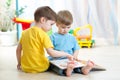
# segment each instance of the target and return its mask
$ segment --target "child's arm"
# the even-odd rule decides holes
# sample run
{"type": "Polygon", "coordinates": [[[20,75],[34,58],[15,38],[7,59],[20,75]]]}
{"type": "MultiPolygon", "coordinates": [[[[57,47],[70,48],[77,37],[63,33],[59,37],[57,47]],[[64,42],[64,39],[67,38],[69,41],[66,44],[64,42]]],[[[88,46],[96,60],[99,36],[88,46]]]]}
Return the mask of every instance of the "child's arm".
{"type": "Polygon", "coordinates": [[[73,56],[75,60],[79,60],[78,59],[79,50],[78,50],[74,51],[74,52],[73,56]]]}
{"type": "Polygon", "coordinates": [[[16,55],[18,64],[17,65],[17,69],[20,70],[21,68],[20,69],[21,65],[21,57],[22,45],[19,43],[16,50],[16,55]]]}
{"type": "Polygon", "coordinates": [[[53,49],[54,48],[47,48],[46,50],[49,55],[53,57],[66,57],[70,60],[73,60],[73,56],[69,54],[62,51],[58,51],[53,49]]]}

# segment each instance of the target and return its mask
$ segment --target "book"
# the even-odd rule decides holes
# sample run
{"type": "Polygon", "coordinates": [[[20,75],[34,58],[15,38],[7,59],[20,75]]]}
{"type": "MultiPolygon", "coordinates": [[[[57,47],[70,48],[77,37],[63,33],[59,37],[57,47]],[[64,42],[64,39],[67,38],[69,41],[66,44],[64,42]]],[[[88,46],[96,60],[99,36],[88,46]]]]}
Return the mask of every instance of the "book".
{"type": "MultiPolygon", "coordinates": [[[[61,69],[66,69],[67,67],[67,63],[70,61],[67,59],[63,59],[59,60],[51,60],[50,63],[56,66],[61,69]]],[[[76,61],[75,62],[75,68],[80,67],[82,67],[86,65],[87,63],[87,61],[83,60],[78,60],[76,61]]],[[[99,65],[95,64],[94,65],[94,66],[92,70],[93,71],[105,71],[106,69],[99,65]]]]}

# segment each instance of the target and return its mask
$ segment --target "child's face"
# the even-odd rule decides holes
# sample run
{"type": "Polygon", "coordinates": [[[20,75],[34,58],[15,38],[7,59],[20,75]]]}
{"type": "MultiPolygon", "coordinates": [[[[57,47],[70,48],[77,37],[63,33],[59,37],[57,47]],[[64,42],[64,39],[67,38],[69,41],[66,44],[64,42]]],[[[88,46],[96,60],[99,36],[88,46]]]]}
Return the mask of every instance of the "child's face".
{"type": "Polygon", "coordinates": [[[63,34],[67,34],[69,31],[71,27],[71,25],[65,26],[67,25],[61,24],[57,24],[58,29],[58,33],[63,34]]]}
{"type": "Polygon", "coordinates": [[[55,21],[49,20],[47,20],[43,23],[41,28],[46,32],[52,29],[52,25],[55,24],[55,21]]]}

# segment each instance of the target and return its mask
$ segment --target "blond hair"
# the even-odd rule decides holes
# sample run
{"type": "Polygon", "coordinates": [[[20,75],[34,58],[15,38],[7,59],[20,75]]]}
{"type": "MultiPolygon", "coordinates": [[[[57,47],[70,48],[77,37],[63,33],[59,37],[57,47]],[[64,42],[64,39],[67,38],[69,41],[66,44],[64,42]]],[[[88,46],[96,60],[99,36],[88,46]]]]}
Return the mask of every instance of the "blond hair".
{"type": "Polygon", "coordinates": [[[63,11],[59,11],[57,15],[57,22],[58,24],[71,25],[73,21],[73,18],[71,13],[67,10],[61,10],[63,11]]]}

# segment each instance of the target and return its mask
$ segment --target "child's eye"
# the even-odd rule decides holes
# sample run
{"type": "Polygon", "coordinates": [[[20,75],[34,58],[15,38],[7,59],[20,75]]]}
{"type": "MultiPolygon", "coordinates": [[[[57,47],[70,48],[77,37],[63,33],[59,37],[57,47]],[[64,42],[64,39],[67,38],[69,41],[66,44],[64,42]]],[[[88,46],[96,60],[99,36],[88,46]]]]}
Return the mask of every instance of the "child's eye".
{"type": "Polygon", "coordinates": [[[66,27],[69,29],[71,27],[66,27]]]}
{"type": "Polygon", "coordinates": [[[64,29],[67,27],[62,27],[64,29]]]}
{"type": "Polygon", "coordinates": [[[51,26],[53,25],[52,23],[51,26]]]}

